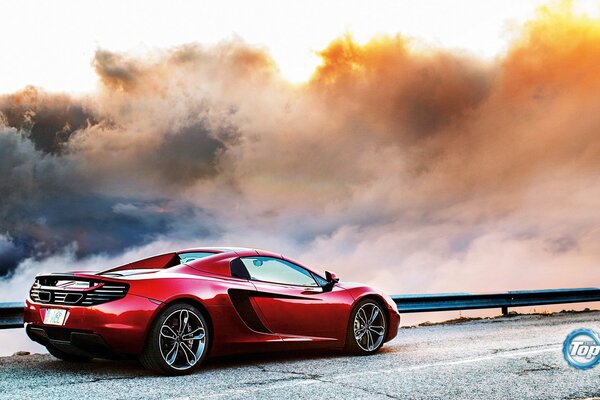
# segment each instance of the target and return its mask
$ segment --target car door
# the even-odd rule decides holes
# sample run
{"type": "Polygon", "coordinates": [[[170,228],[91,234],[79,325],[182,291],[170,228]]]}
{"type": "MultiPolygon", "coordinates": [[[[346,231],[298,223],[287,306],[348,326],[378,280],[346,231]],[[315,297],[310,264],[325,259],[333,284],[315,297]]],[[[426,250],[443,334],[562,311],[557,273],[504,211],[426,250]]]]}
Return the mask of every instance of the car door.
{"type": "Polygon", "coordinates": [[[342,289],[336,286],[324,287],[318,284],[311,272],[300,266],[280,258],[264,256],[248,256],[241,259],[257,291],[254,300],[271,331],[280,334],[284,340],[329,340],[333,339],[344,340],[352,301],[352,297],[342,289]]]}

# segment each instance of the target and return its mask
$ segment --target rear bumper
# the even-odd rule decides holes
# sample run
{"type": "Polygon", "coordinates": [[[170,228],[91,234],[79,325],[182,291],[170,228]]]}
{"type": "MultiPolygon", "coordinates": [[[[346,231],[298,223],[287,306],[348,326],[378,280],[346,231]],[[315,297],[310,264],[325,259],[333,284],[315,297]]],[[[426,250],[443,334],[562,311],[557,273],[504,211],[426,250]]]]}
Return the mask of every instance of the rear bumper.
{"type": "Polygon", "coordinates": [[[143,297],[129,294],[124,298],[95,306],[85,307],[35,303],[28,299],[25,307],[24,320],[27,334],[33,340],[46,346],[51,345],[64,351],[73,354],[103,356],[112,356],[118,354],[140,354],[144,346],[148,329],[154,315],[160,305],[143,297]],[[63,326],[48,325],[43,323],[45,313],[48,308],[57,308],[67,310],[66,319],[63,326]]]}
{"type": "Polygon", "coordinates": [[[26,328],[26,332],[30,339],[39,343],[47,347],[53,347],[70,354],[82,356],[101,357],[111,358],[118,355],[106,343],[100,335],[87,331],[81,331],[60,327],[59,328],[43,326],[36,326],[29,324],[26,328]]]}

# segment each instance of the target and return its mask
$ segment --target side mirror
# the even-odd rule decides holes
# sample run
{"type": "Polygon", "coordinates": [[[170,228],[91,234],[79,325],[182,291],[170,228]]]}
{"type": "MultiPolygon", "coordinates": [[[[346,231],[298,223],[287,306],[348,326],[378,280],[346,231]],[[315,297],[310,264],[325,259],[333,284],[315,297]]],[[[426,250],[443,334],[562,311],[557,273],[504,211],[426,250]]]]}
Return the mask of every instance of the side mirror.
{"type": "Polygon", "coordinates": [[[335,284],[335,283],[339,282],[339,280],[338,276],[334,273],[329,271],[325,271],[326,280],[331,284],[335,284]]]}

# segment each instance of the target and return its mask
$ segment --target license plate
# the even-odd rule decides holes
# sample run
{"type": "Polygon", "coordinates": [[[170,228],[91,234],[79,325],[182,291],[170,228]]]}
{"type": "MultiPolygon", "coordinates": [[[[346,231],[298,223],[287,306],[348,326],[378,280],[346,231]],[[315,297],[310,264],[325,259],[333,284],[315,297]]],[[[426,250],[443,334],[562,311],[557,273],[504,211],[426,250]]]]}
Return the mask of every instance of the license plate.
{"type": "Polygon", "coordinates": [[[46,312],[44,319],[44,324],[53,325],[63,325],[65,321],[66,314],[66,310],[62,309],[47,309],[46,312]]]}

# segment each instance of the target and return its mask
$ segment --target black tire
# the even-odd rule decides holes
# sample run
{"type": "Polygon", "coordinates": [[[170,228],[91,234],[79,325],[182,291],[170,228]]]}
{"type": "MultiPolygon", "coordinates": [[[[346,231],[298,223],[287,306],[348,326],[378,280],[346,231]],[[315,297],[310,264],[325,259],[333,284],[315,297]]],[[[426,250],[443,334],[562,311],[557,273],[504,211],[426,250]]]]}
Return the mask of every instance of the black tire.
{"type": "Polygon", "coordinates": [[[144,367],[155,372],[168,375],[183,375],[192,372],[203,362],[207,355],[210,341],[210,332],[208,323],[202,312],[192,305],[183,303],[177,303],[168,306],[157,315],[150,328],[144,349],[140,357],[140,361],[144,367]],[[183,331],[179,328],[183,325],[183,331]],[[185,315],[189,316],[187,321],[185,315]]]}
{"type": "Polygon", "coordinates": [[[80,363],[87,362],[91,361],[93,357],[84,356],[67,353],[52,346],[48,345],[46,347],[49,353],[53,356],[63,361],[67,362],[80,363]]]}
{"type": "Polygon", "coordinates": [[[388,319],[385,307],[375,300],[369,298],[358,302],[353,309],[350,315],[346,340],[346,351],[351,354],[360,355],[370,355],[376,353],[384,344],[388,326],[388,319]],[[373,315],[374,310],[378,310],[374,319],[369,324],[369,320],[373,315]],[[354,333],[358,329],[358,336],[354,333]],[[364,332],[362,336],[359,333],[364,332]],[[356,316],[360,313],[361,316],[356,316]]]}

